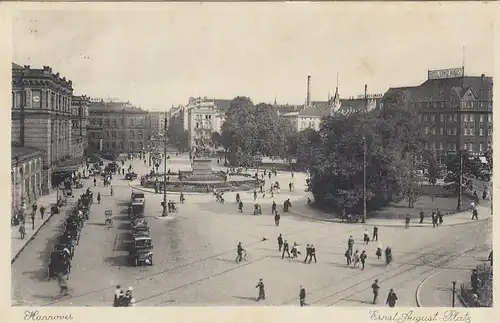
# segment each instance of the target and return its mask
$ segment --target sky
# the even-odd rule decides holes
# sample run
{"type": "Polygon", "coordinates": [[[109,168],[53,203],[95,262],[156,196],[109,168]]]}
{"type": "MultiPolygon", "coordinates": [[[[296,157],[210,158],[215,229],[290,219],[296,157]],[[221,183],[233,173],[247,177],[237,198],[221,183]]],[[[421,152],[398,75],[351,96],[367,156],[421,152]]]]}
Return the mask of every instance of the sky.
{"type": "Polygon", "coordinates": [[[279,3],[147,4],[137,6],[122,4],[114,7],[86,5],[46,6],[41,10],[21,10],[15,15],[13,23],[13,62],[38,68],[48,65],[73,82],[74,94],[100,98],[115,97],[154,111],[167,110],[173,105],[186,104],[190,96],[229,99],[241,95],[251,97],[254,102],[273,102],[275,97],[278,103],[302,104],[305,100],[307,75],[311,75],[311,100],[326,100],[330,92],[333,96],[339,74],[339,91],[341,98],[362,94],[366,83],[370,94],[383,93],[390,87],[420,84],[426,80],[428,69],[461,67],[464,60],[463,49],[465,45],[465,71],[467,75],[493,75],[493,12],[487,4],[427,3],[423,4],[381,3],[279,3]]]}

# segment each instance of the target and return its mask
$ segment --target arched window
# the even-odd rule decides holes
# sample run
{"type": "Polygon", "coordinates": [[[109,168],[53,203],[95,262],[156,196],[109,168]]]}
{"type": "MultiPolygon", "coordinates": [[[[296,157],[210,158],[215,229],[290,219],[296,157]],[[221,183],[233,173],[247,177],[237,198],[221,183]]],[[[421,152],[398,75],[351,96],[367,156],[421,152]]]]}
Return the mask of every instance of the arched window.
{"type": "Polygon", "coordinates": [[[113,131],[111,133],[112,138],[116,138],[116,133],[117,132],[113,131]]]}

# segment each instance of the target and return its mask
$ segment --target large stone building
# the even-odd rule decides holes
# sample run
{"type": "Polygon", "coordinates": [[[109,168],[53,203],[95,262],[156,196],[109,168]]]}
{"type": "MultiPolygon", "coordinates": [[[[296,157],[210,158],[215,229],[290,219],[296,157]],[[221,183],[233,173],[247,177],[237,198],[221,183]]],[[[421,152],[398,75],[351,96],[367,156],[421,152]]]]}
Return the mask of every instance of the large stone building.
{"type": "Polygon", "coordinates": [[[57,173],[62,165],[69,166],[78,164],[82,161],[74,159],[72,155],[71,104],[73,93],[72,82],[52,71],[51,67],[45,66],[41,69],[33,69],[28,65],[22,66],[12,63],[12,123],[11,140],[16,146],[37,148],[43,151],[42,159],[43,163],[42,177],[40,181],[43,193],[48,193],[49,188],[58,184],[53,181],[53,173],[57,173]]]}
{"type": "Polygon", "coordinates": [[[142,151],[148,144],[151,137],[151,132],[148,112],[134,106],[128,102],[114,102],[98,101],[94,100],[89,109],[89,124],[87,128],[89,138],[92,148],[114,153],[137,153],[142,151]]]}
{"type": "MultiPolygon", "coordinates": [[[[148,121],[148,122],[150,129],[152,135],[163,134],[165,126],[165,117],[169,118],[168,117],[168,113],[163,111],[155,111],[153,112],[149,112],[148,121]]],[[[168,125],[168,119],[167,121],[167,127],[168,125]]]]}
{"type": "Polygon", "coordinates": [[[29,147],[11,146],[11,206],[12,214],[16,214],[24,205],[26,208],[26,203],[30,203],[42,194],[41,186],[43,175],[43,165],[44,151],[36,148],[29,147]]]}
{"type": "Polygon", "coordinates": [[[392,106],[399,105],[418,112],[418,118],[425,123],[425,133],[430,136],[427,147],[435,152],[439,161],[443,162],[447,153],[465,150],[476,155],[482,155],[492,145],[493,79],[484,75],[478,76],[465,76],[463,68],[441,70],[428,71],[428,79],[420,85],[405,87],[390,88],[382,98],[382,107],[388,109],[392,106]]]}
{"type": "Polygon", "coordinates": [[[90,103],[90,98],[85,96],[73,96],[71,103],[71,140],[72,138],[71,152],[72,156],[79,157],[83,157],[85,149],[88,147],[88,135],[87,131],[89,111],[88,111],[90,103]]]}

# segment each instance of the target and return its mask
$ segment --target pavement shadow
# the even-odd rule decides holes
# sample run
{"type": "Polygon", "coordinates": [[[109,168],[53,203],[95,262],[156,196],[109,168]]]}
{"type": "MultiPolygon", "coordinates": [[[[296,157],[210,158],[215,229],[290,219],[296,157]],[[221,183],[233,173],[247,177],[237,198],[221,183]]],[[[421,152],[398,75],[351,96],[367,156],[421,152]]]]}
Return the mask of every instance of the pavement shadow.
{"type": "Polygon", "coordinates": [[[234,259],[229,259],[217,258],[217,261],[219,261],[232,264],[237,264],[234,259]]]}
{"type": "Polygon", "coordinates": [[[117,266],[119,267],[126,266],[129,264],[127,255],[120,255],[116,256],[112,256],[104,258],[105,262],[106,262],[112,266],[117,266]]]}
{"type": "Polygon", "coordinates": [[[122,222],[120,223],[115,227],[119,230],[130,230],[131,228],[129,223],[122,222]]]}
{"type": "Polygon", "coordinates": [[[371,301],[355,299],[346,299],[343,301],[352,302],[364,304],[373,305],[373,302],[371,301]]]}
{"type": "Polygon", "coordinates": [[[40,282],[44,282],[48,281],[48,269],[46,268],[41,268],[36,270],[30,271],[26,271],[21,274],[24,276],[29,276],[29,279],[33,281],[40,282]]]}
{"type": "Polygon", "coordinates": [[[253,302],[257,301],[256,298],[257,297],[241,296],[231,296],[234,298],[244,300],[255,301],[253,302]]]}
{"type": "Polygon", "coordinates": [[[127,210],[123,210],[118,214],[121,214],[113,217],[114,220],[123,221],[128,221],[129,219],[128,213],[127,210]]]}

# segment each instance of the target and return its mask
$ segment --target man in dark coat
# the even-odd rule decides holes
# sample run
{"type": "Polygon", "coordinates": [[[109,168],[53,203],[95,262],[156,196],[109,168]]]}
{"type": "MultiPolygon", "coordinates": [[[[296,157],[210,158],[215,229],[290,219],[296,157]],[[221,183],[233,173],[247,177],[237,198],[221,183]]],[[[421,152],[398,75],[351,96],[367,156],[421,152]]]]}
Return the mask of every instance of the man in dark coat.
{"type": "Polygon", "coordinates": [[[396,302],[398,299],[398,298],[393,289],[391,288],[387,298],[386,304],[390,307],[395,307],[396,303],[396,302]]]}
{"type": "Polygon", "coordinates": [[[277,239],[279,248],[279,250],[280,252],[283,245],[283,241],[282,234],[280,233],[277,239]]]}
{"type": "Polygon", "coordinates": [[[476,208],[475,207],[472,213],[472,220],[476,219],[477,221],[478,219],[478,212],[476,208]]]}
{"type": "Polygon", "coordinates": [[[275,201],[273,201],[272,206],[272,214],[275,214],[276,213],[276,209],[277,205],[276,205],[275,201]]]}
{"type": "Polygon", "coordinates": [[[424,219],[424,214],[425,216],[423,209],[420,211],[420,224],[422,224],[424,219]]]}
{"type": "Polygon", "coordinates": [[[311,249],[309,244],[307,244],[306,249],[306,256],[304,260],[304,262],[305,264],[310,256],[311,249]]]}
{"type": "Polygon", "coordinates": [[[306,305],[305,302],[306,296],[306,292],[304,287],[302,286],[300,286],[299,298],[300,300],[300,306],[302,307],[306,305]]]}
{"type": "Polygon", "coordinates": [[[280,216],[279,212],[276,212],[275,215],[274,219],[275,221],[275,225],[278,226],[279,226],[280,220],[280,216]]]}
{"type": "Polygon", "coordinates": [[[372,241],[378,241],[378,227],[376,226],[373,227],[373,232],[372,241]]]}
{"type": "Polygon", "coordinates": [[[440,225],[444,224],[443,223],[443,216],[442,212],[438,209],[437,210],[437,220],[438,220],[440,225]]]}
{"type": "Polygon", "coordinates": [[[308,263],[312,263],[311,262],[314,257],[315,264],[317,262],[316,255],[315,251],[316,253],[315,247],[311,244],[310,248],[310,252],[309,261],[308,263]]]}
{"type": "Polygon", "coordinates": [[[378,279],[375,279],[375,280],[371,287],[372,287],[374,297],[373,298],[373,304],[376,304],[378,297],[378,295],[380,287],[378,283],[378,279]]]}
{"type": "Polygon", "coordinates": [[[263,279],[260,279],[256,287],[257,288],[259,288],[259,294],[257,299],[255,300],[257,301],[261,300],[265,300],[265,291],[264,286],[263,279]]]}
{"type": "Polygon", "coordinates": [[[351,263],[351,250],[349,249],[347,249],[344,255],[346,258],[347,265],[348,267],[351,263]]]}
{"type": "Polygon", "coordinates": [[[284,257],[286,251],[287,254],[289,259],[290,257],[289,249],[289,245],[287,241],[288,240],[285,240],[283,245],[282,260],[284,257]]]}

